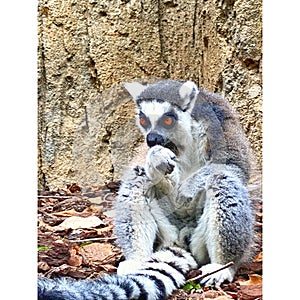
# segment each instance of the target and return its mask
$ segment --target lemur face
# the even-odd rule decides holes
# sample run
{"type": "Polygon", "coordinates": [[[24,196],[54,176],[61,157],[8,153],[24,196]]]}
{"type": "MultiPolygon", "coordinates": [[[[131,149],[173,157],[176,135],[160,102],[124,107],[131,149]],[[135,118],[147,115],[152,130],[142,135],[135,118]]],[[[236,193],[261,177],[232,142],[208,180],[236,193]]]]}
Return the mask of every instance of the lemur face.
{"type": "Polygon", "coordinates": [[[185,83],[173,81],[167,83],[163,81],[158,84],[154,85],[145,86],[135,82],[124,85],[136,102],[137,108],[137,124],[146,138],[147,146],[152,147],[156,145],[160,145],[169,149],[174,152],[177,156],[181,154],[185,148],[191,141],[191,111],[198,91],[194,83],[188,82],[185,83]]]}
{"type": "Polygon", "coordinates": [[[153,100],[154,101],[143,101],[140,105],[138,109],[137,119],[137,123],[146,137],[147,146],[152,147],[158,145],[168,148],[172,151],[177,155],[179,154],[179,149],[183,147],[178,143],[175,137],[176,136],[176,132],[179,126],[178,119],[179,118],[178,113],[169,103],[165,102],[161,103],[157,101],[153,100]]]}

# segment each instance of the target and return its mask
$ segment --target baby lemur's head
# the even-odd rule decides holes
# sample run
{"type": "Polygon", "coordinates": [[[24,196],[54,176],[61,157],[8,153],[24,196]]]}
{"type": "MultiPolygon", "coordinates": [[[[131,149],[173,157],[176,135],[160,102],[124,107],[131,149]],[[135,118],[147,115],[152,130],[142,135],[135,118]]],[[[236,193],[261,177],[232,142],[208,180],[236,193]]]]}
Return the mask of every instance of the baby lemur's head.
{"type": "Polygon", "coordinates": [[[137,124],[145,136],[148,146],[152,147],[156,145],[160,145],[170,149],[178,156],[184,151],[185,147],[189,145],[192,141],[191,128],[192,122],[191,113],[198,93],[198,89],[194,82],[189,81],[185,82],[172,80],[162,80],[153,84],[145,85],[135,82],[125,84],[125,87],[135,101],[137,108],[137,124]]]}

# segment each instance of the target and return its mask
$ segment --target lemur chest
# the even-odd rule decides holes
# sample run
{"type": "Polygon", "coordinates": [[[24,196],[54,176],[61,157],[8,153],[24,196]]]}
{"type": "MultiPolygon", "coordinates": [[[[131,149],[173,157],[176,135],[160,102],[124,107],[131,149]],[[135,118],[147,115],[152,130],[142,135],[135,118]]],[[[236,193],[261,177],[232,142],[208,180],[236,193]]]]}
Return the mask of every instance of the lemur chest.
{"type": "MultiPolygon", "coordinates": [[[[193,197],[182,193],[182,185],[174,185],[170,184],[168,187],[166,182],[164,188],[161,185],[160,188],[156,190],[154,198],[164,213],[167,217],[172,215],[175,218],[181,219],[183,223],[184,222],[188,222],[195,217],[199,217],[202,213],[205,200],[205,192],[200,191],[193,197]]],[[[190,187],[191,191],[194,188],[190,187]]]]}

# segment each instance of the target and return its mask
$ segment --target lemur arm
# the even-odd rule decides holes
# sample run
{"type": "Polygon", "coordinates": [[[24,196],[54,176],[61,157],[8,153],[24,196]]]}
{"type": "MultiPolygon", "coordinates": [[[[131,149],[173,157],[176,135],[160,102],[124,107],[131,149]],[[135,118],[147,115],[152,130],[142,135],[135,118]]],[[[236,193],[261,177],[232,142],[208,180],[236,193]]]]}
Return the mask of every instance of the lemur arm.
{"type": "Polygon", "coordinates": [[[115,226],[114,231],[118,238],[119,247],[121,247],[126,259],[142,259],[152,254],[153,245],[157,231],[157,225],[152,214],[151,213],[148,198],[146,197],[146,193],[151,183],[147,177],[144,168],[137,166],[126,175],[118,194],[115,204],[115,213],[119,217],[115,219],[115,226]]]}

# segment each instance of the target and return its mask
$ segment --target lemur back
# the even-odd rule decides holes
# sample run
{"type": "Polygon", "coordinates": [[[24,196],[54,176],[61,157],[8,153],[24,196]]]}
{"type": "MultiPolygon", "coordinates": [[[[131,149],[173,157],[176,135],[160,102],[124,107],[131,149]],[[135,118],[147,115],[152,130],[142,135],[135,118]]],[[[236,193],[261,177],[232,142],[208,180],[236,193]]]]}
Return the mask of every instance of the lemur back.
{"type": "Polygon", "coordinates": [[[131,169],[124,175],[118,197],[116,201],[115,234],[127,260],[121,264],[118,270],[119,274],[124,274],[133,267],[129,267],[162,248],[175,245],[186,249],[191,252],[203,271],[209,271],[217,266],[233,261],[235,265],[231,268],[218,273],[208,278],[207,284],[215,283],[219,284],[226,280],[232,281],[238,266],[249,258],[254,235],[254,208],[249,197],[247,186],[250,177],[253,158],[248,141],[243,131],[236,114],[227,101],[220,96],[200,89],[192,81],[163,80],[149,85],[143,85],[136,82],[125,84],[126,88],[135,101],[137,109],[137,124],[145,136],[148,147],[145,165],[131,169]]]}

